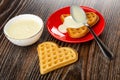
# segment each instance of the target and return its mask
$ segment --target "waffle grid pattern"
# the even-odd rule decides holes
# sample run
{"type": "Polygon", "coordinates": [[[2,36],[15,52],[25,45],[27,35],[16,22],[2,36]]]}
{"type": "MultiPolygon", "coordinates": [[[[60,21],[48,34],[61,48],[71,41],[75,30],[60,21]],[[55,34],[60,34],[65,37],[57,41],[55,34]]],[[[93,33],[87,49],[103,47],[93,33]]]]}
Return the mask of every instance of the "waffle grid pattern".
{"type": "Polygon", "coordinates": [[[66,65],[76,61],[77,59],[77,55],[75,51],[71,48],[67,47],[61,47],[59,48],[57,44],[50,42],[45,42],[41,44],[38,46],[38,53],[40,61],[41,74],[42,73],[43,74],[58,68],[61,67],[65,66],[66,65]]]}

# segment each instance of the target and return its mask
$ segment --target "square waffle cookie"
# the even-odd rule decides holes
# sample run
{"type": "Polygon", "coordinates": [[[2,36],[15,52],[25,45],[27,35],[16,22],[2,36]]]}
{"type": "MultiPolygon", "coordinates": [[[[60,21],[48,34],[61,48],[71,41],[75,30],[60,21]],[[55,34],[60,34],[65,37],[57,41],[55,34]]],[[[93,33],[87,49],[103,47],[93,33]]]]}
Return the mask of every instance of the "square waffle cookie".
{"type": "Polygon", "coordinates": [[[41,74],[45,74],[49,72],[62,67],[72,63],[76,62],[78,58],[78,53],[73,49],[69,47],[59,47],[56,43],[52,42],[44,42],[40,44],[39,44],[37,48],[39,59],[40,63],[39,61],[40,69],[41,74]]]}
{"type": "MultiPolygon", "coordinates": [[[[87,27],[85,26],[81,26],[83,27],[75,28],[67,28],[67,31],[70,37],[73,38],[80,38],[86,35],[89,31],[87,27]]],[[[87,20],[88,18],[87,24],[92,27],[93,26],[99,21],[99,19],[98,15],[97,15],[93,12],[86,12],[87,20]]],[[[63,14],[63,16],[62,14],[60,18],[61,20],[63,22],[65,17],[70,16],[69,14],[63,14]]]]}

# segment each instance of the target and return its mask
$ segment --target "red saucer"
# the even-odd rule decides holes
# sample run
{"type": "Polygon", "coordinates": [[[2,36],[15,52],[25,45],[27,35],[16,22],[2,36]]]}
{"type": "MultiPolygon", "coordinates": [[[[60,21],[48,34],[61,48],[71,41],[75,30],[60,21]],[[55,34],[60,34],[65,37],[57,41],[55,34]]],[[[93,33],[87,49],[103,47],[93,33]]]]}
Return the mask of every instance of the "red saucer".
{"type": "MultiPolygon", "coordinates": [[[[53,13],[48,19],[47,24],[47,28],[50,34],[57,39],[61,41],[72,43],[77,43],[86,42],[91,40],[94,39],[91,33],[90,32],[85,36],[81,38],[75,39],[74,39],[70,37],[69,37],[68,33],[62,33],[59,31],[58,30],[58,26],[62,24],[61,19],[60,21],[60,16],[63,14],[70,14],[70,7],[66,7],[62,8],[53,13]]],[[[98,36],[103,32],[105,25],[105,21],[103,17],[99,12],[92,8],[84,6],[79,6],[86,12],[92,12],[96,13],[99,17],[99,20],[97,24],[93,26],[93,29],[97,36],[98,36]]]]}

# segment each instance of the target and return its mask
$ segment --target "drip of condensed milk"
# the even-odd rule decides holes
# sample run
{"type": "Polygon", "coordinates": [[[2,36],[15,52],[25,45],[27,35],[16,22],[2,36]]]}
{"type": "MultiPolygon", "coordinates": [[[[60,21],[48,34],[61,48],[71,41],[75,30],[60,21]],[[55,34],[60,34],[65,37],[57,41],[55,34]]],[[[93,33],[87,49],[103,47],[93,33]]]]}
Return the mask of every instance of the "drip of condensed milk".
{"type": "Polygon", "coordinates": [[[59,31],[63,33],[66,33],[67,32],[67,28],[78,28],[84,26],[84,24],[82,23],[77,23],[77,22],[73,20],[72,16],[69,16],[65,17],[63,24],[61,24],[58,28],[59,31]]]}

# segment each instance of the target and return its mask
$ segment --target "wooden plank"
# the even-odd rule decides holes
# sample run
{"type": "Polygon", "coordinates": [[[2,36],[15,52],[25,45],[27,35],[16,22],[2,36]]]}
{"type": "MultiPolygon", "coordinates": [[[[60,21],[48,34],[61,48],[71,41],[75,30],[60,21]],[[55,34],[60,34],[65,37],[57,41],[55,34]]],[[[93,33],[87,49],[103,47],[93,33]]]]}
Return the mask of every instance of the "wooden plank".
{"type": "Polygon", "coordinates": [[[0,3],[0,80],[120,80],[120,51],[119,53],[120,47],[120,26],[119,28],[120,22],[120,9],[119,11],[120,6],[120,4],[119,6],[120,0],[111,0],[107,1],[103,0],[98,1],[98,0],[69,0],[19,0],[1,0],[0,3]],[[46,26],[46,22],[48,18],[52,13],[60,8],[67,6],[72,5],[72,4],[83,5],[95,8],[96,9],[100,12],[101,12],[105,19],[106,23],[106,25],[104,31],[100,36],[102,40],[110,49],[114,54],[115,58],[111,61],[107,60],[103,55],[99,48],[94,40],[85,43],[73,44],[63,42],[56,39],[51,36],[48,32],[46,26]],[[11,18],[17,15],[21,14],[25,14],[26,13],[34,14],[40,16],[43,20],[45,25],[44,32],[38,42],[37,42],[33,45],[26,47],[22,47],[16,46],[9,42],[5,37],[3,33],[3,28],[6,22],[11,18]],[[79,60],[75,63],[62,68],[56,70],[44,75],[41,75],[39,71],[39,62],[36,48],[39,43],[43,42],[44,41],[53,41],[57,43],[61,46],[68,46],[73,48],[77,50],[79,54],[79,60]]]}

